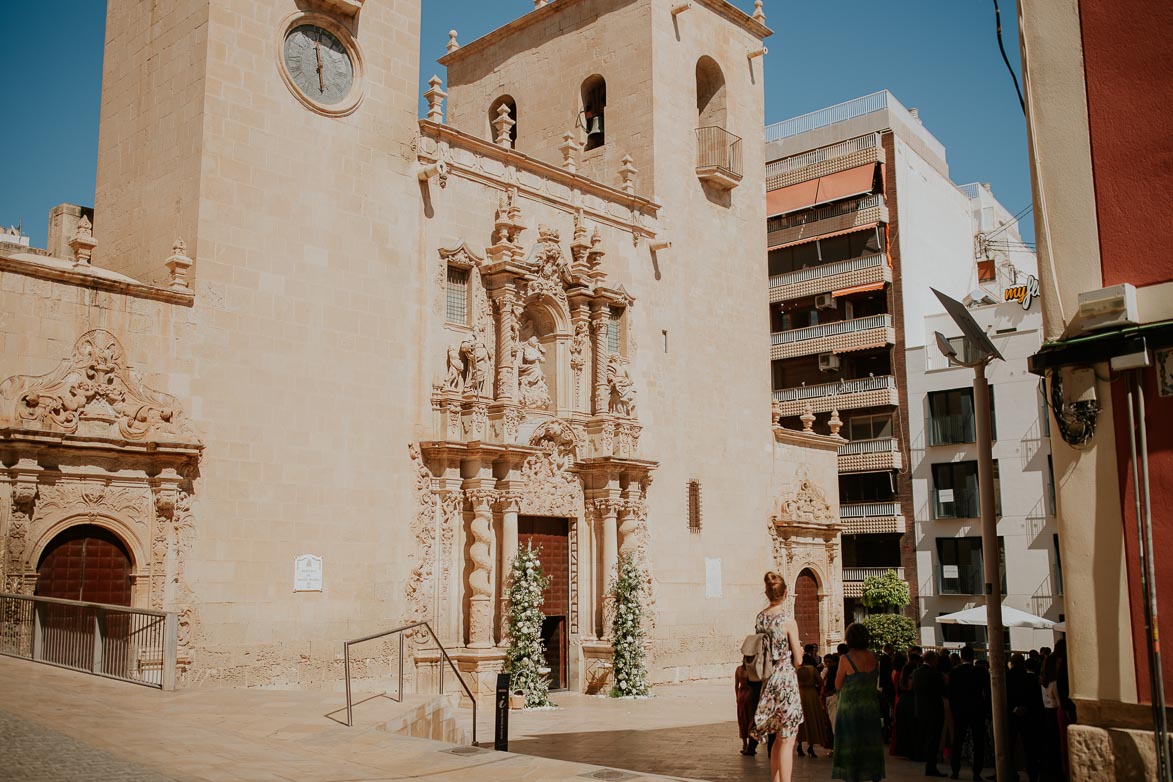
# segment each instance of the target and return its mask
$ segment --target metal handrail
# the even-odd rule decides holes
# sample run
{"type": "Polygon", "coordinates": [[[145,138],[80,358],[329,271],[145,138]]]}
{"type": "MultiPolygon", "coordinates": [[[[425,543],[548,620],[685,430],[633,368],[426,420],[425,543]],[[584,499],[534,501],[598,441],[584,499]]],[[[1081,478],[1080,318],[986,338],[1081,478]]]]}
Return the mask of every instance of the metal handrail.
{"type": "MultiPolygon", "coordinates": [[[[405,632],[420,627],[424,627],[435,642],[444,660],[455,673],[462,688],[472,703],[472,738],[474,747],[477,742],[477,703],[476,699],[453,662],[438,636],[426,621],[421,621],[402,626],[394,629],[343,642],[344,652],[345,685],[347,716],[347,727],[353,727],[350,664],[350,646],[396,634],[399,634],[399,662],[398,687],[399,701],[402,702],[403,694],[405,647],[405,632]]],[[[439,693],[444,695],[444,677],[441,669],[439,680],[439,693]]]]}
{"type": "Polygon", "coordinates": [[[861,378],[831,383],[775,389],[772,393],[774,401],[784,402],[825,397],[896,389],[895,379],[891,374],[875,377],[861,378]]]}
{"type": "Polygon", "coordinates": [[[771,288],[795,284],[824,277],[856,271],[883,265],[887,261],[885,254],[871,254],[871,255],[805,267],[800,269],[771,276],[769,282],[771,288]]]}
{"type": "Polygon", "coordinates": [[[771,345],[779,345],[878,328],[890,328],[892,324],[890,315],[886,314],[877,315],[832,322],[778,332],[772,332],[771,337],[771,345]]]}
{"type": "Polygon", "coordinates": [[[818,148],[791,157],[769,162],[766,167],[766,175],[767,179],[780,176],[824,161],[846,156],[855,152],[866,149],[879,147],[879,134],[874,132],[838,143],[818,148]]]}

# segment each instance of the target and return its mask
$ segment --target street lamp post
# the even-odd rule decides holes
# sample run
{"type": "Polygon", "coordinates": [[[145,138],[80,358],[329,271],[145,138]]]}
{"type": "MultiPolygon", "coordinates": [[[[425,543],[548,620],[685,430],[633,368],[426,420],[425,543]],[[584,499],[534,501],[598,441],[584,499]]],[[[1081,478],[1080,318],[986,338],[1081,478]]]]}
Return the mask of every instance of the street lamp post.
{"type": "Polygon", "coordinates": [[[967,349],[963,360],[941,332],[935,334],[939,348],[952,364],[972,368],[975,374],[973,397],[977,434],[978,475],[982,529],[982,547],[987,615],[987,639],[990,669],[991,704],[996,775],[999,782],[1015,779],[1008,727],[1006,680],[1007,663],[1002,612],[1001,558],[998,542],[993,470],[990,390],[985,370],[990,361],[1004,358],[962,303],[932,289],[963,334],[967,349]]]}

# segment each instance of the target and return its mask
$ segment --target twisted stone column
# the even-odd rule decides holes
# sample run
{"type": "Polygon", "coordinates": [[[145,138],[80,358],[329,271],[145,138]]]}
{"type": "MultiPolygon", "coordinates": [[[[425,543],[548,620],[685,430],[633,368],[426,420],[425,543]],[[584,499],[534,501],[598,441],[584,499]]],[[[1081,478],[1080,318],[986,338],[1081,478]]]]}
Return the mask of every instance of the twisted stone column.
{"type": "Polygon", "coordinates": [[[493,562],[491,554],[492,534],[492,503],[495,495],[491,491],[473,490],[466,493],[473,507],[474,517],[471,525],[472,543],[469,555],[474,567],[469,577],[470,599],[470,615],[469,648],[489,648],[493,646],[493,609],[492,600],[493,562]]]}
{"type": "Polygon", "coordinates": [[[609,322],[609,309],[604,305],[596,303],[592,308],[591,315],[591,327],[593,339],[592,343],[594,364],[594,414],[605,414],[609,412],[609,392],[606,374],[609,355],[608,344],[609,322]]]}

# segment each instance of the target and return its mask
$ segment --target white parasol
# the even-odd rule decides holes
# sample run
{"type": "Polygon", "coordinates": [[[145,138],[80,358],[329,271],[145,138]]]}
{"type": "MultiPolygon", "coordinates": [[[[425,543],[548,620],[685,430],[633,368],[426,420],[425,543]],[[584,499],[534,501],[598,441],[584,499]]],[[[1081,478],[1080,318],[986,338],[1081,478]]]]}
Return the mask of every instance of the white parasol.
{"type": "MultiPolygon", "coordinates": [[[[1050,620],[1007,606],[1003,605],[1001,609],[1002,613],[1002,622],[1005,627],[1022,627],[1047,630],[1053,628],[1055,623],[1050,620]]],[[[942,624],[953,624],[983,626],[987,624],[987,607],[983,605],[969,609],[949,614],[938,616],[935,621],[942,624]]]]}

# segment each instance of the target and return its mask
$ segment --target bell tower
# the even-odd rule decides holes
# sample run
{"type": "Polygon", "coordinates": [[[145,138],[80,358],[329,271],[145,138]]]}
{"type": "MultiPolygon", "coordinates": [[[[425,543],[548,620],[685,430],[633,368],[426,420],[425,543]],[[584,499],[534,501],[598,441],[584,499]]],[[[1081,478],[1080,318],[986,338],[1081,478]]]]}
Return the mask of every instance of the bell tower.
{"type": "Polygon", "coordinates": [[[270,267],[273,259],[323,251],[357,235],[374,235],[376,203],[379,223],[393,222],[389,191],[406,178],[409,161],[399,153],[416,133],[420,0],[108,0],[94,231],[100,239],[99,263],[147,282],[163,282],[163,263],[175,238],[182,237],[196,262],[192,272],[197,288],[244,266],[270,267]]]}

